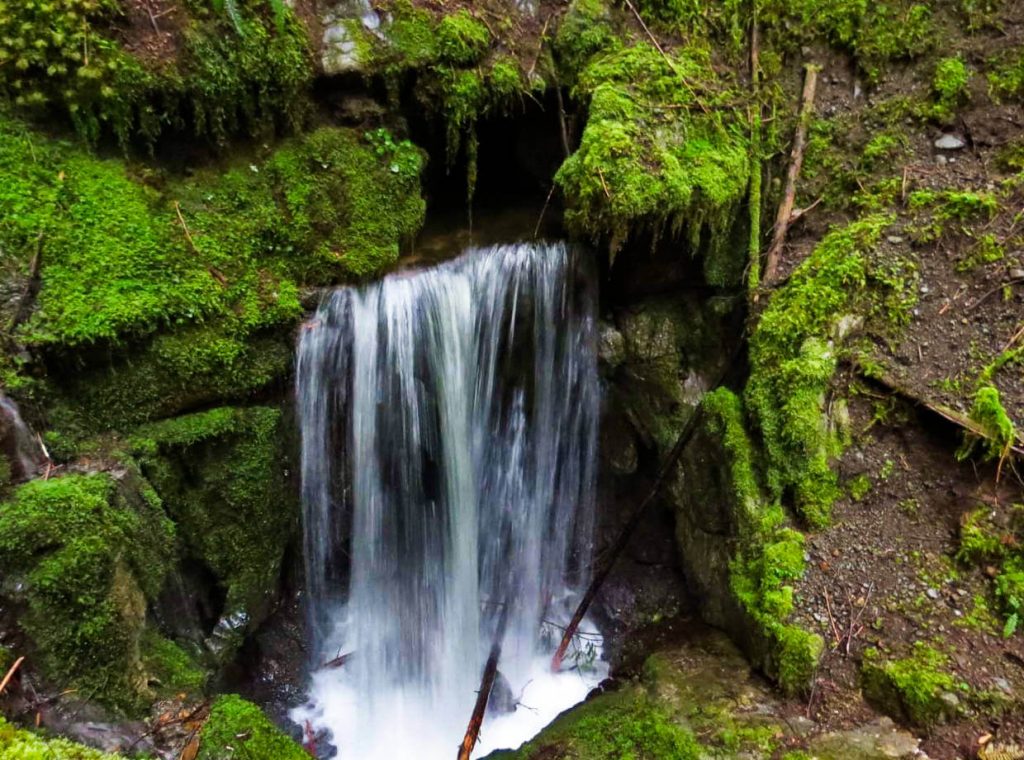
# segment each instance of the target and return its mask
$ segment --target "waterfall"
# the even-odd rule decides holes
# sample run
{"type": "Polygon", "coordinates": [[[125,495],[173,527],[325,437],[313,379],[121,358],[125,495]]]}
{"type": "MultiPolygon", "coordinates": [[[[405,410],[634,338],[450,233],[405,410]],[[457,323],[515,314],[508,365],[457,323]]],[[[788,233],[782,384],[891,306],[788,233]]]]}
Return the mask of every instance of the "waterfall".
{"type": "Polygon", "coordinates": [[[10,467],[9,477],[14,483],[30,479],[35,476],[45,460],[44,452],[31,430],[21,417],[18,406],[4,395],[0,393],[0,457],[5,457],[10,467]]]}
{"type": "MultiPolygon", "coordinates": [[[[311,703],[293,714],[294,719],[329,729],[342,758],[451,758],[467,722],[502,605],[511,605],[500,668],[513,701],[535,682],[533,710],[547,704],[547,719],[584,696],[595,674],[548,675],[543,663],[587,576],[592,532],[599,397],[592,279],[585,260],[564,244],[522,244],[468,250],[456,259],[427,270],[390,275],[376,284],[333,291],[303,330],[298,350],[297,388],[302,438],[302,488],[309,625],[318,662],[352,650],[344,667],[315,674],[311,703]]],[[[494,717],[484,728],[491,745],[505,733],[515,744],[530,737],[510,719],[494,717]]]]}

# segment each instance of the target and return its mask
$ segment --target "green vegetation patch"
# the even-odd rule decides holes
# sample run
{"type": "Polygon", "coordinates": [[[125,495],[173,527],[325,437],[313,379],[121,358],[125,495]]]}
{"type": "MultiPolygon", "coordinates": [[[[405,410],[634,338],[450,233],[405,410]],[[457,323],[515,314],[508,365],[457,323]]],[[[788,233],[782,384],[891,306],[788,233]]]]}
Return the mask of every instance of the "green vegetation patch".
{"type": "Polygon", "coordinates": [[[284,476],[288,463],[283,446],[280,410],[268,407],[224,408],[179,417],[146,426],[133,435],[130,445],[175,522],[186,552],[209,568],[226,593],[225,615],[243,612],[251,625],[258,624],[267,611],[267,602],[276,590],[284,550],[298,523],[298,506],[284,476]]]}
{"type": "Polygon", "coordinates": [[[970,79],[970,73],[961,55],[942,59],[937,63],[932,85],[932,92],[934,99],[933,113],[936,118],[945,121],[951,120],[957,109],[968,99],[967,86],[970,79]]]}
{"type": "Polygon", "coordinates": [[[997,59],[988,75],[989,91],[993,98],[1000,102],[1024,100],[1024,48],[1019,48],[997,59]]]}
{"type": "Polygon", "coordinates": [[[276,129],[293,129],[303,120],[308,109],[307,93],[313,72],[307,33],[292,11],[281,2],[230,2],[233,14],[222,13],[204,2],[178,3],[174,13],[184,21],[179,49],[165,53],[157,60],[147,62],[125,51],[117,40],[116,28],[123,11],[116,0],[34,0],[0,5],[0,67],[6,72],[0,91],[23,111],[41,116],[54,112],[67,114],[82,135],[93,142],[104,132],[113,133],[125,147],[138,142],[151,145],[166,129],[189,129],[198,136],[223,143],[230,134],[241,131],[263,135],[276,129]]]}
{"type": "Polygon", "coordinates": [[[400,242],[416,234],[426,214],[418,180],[425,160],[420,149],[382,129],[366,133],[328,127],[283,143],[260,157],[200,171],[188,178],[162,177],[120,161],[98,159],[80,146],[43,137],[16,121],[0,117],[0,255],[6,267],[28,271],[30,258],[38,254],[42,263],[38,310],[19,330],[19,341],[61,356],[54,367],[69,365],[65,350],[112,343],[116,349],[69,374],[57,372],[57,399],[40,399],[51,411],[54,425],[77,436],[129,426],[201,403],[243,396],[285,373],[291,360],[291,338],[286,334],[302,313],[297,284],[327,284],[378,275],[398,259],[400,242]]]}
{"type": "MultiPolygon", "coordinates": [[[[692,247],[697,250],[704,228],[711,229],[712,253],[722,253],[739,206],[746,194],[749,176],[748,135],[735,110],[718,108],[729,99],[729,82],[714,71],[707,51],[696,46],[665,56],[645,42],[595,56],[580,74],[573,95],[588,104],[589,115],[579,149],[563,165],[555,178],[568,200],[567,224],[578,232],[593,236],[603,234],[610,236],[614,251],[635,227],[688,229],[692,247]]],[[[720,265],[707,273],[714,285],[737,279],[740,274],[720,265]]],[[[743,268],[743,256],[738,256],[738,268],[743,268]]]]}
{"type": "Polygon", "coordinates": [[[213,704],[210,714],[200,733],[200,749],[196,760],[233,760],[240,757],[249,760],[308,760],[309,755],[303,748],[275,726],[257,706],[236,695],[223,695],[213,704]]]}
{"type": "Polygon", "coordinates": [[[0,575],[25,583],[16,600],[27,609],[18,621],[39,650],[39,663],[49,677],[63,686],[74,686],[84,697],[129,710],[139,707],[150,694],[141,654],[147,600],[158,596],[173,555],[175,527],[164,516],[159,498],[136,474],[126,470],[114,477],[106,474],[78,475],[32,481],[19,487],[8,501],[0,505],[0,575]]]}
{"type": "Polygon", "coordinates": [[[933,647],[921,642],[916,642],[911,656],[901,659],[885,660],[876,649],[870,648],[865,651],[861,669],[861,682],[865,697],[888,714],[922,727],[933,725],[954,716],[956,712],[952,700],[947,701],[943,696],[955,692],[957,683],[949,670],[949,658],[933,647]]]}
{"type": "Polygon", "coordinates": [[[720,388],[706,395],[703,403],[709,431],[720,439],[730,459],[730,481],[735,492],[738,511],[735,515],[739,536],[738,548],[730,564],[730,586],[734,595],[753,622],[762,640],[762,666],[788,694],[802,693],[808,688],[823,648],[822,638],[787,622],[793,610],[793,583],[804,575],[804,535],[786,526],[786,515],[780,503],[764,499],[756,469],[760,463],[744,425],[743,401],[728,389],[720,388]]]}
{"type": "Polygon", "coordinates": [[[992,587],[998,610],[1003,613],[1004,623],[1003,634],[1009,638],[1020,628],[1021,619],[1024,614],[1024,505],[1017,504],[998,508],[981,507],[965,515],[961,522],[960,543],[956,558],[963,563],[995,568],[995,575],[992,587]]]}
{"type": "MultiPolygon", "coordinates": [[[[788,496],[806,523],[817,528],[828,524],[832,504],[841,492],[829,461],[841,452],[842,436],[833,428],[826,413],[827,393],[837,365],[837,349],[831,342],[833,330],[843,315],[855,313],[855,306],[863,307],[872,268],[869,255],[893,217],[877,214],[830,232],[771,299],[750,340],[751,373],[744,398],[764,444],[768,491],[775,501],[788,496]]],[[[909,284],[899,276],[873,282],[897,296],[896,311],[907,308],[898,297],[909,290],[909,284]]]]}
{"type": "Polygon", "coordinates": [[[620,760],[625,757],[640,760],[660,760],[667,757],[676,760],[697,760],[705,755],[703,750],[690,731],[675,722],[641,688],[633,687],[588,701],[558,718],[536,738],[516,751],[496,753],[495,757],[507,760],[529,760],[555,756],[569,760],[620,760]]]}
{"type": "Polygon", "coordinates": [[[7,722],[0,715],[0,760],[123,760],[122,756],[104,753],[60,738],[45,738],[27,730],[20,729],[7,722]]]}

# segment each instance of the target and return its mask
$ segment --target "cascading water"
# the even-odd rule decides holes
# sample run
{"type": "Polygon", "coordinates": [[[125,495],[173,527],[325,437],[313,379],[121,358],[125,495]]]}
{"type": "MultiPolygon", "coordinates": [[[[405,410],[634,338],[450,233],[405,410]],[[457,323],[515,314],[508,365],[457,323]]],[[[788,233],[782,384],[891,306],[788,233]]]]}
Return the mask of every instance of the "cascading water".
{"type": "Polygon", "coordinates": [[[521,244],[466,251],[460,258],[421,272],[392,275],[373,285],[334,291],[303,331],[299,347],[297,388],[301,419],[305,552],[311,630],[318,662],[352,651],[344,666],[315,673],[310,703],[292,713],[295,721],[329,731],[344,760],[386,758],[451,759],[467,723],[502,605],[510,605],[500,669],[511,714],[488,715],[477,754],[522,743],[603,677],[600,661],[557,676],[548,672],[548,657],[576,598],[572,592],[587,576],[592,529],[599,398],[592,285],[584,260],[563,244],[521,244]]]}

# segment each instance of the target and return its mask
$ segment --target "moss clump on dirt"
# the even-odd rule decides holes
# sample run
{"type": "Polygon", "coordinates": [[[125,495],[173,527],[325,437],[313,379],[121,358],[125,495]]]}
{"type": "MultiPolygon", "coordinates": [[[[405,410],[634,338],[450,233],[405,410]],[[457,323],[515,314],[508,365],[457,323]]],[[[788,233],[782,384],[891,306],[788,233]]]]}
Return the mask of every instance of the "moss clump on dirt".
{"type": "Polygon", "coordinates": [[[934,98],[933,115],[940,120],[947,121],[951,120],[959,107],[963,105],[968,96],[967,87],[970,77],[970,73],[961,55],[942,59],[937,63],[932,85],[932,93],[934,98]]]}
{"type": "Polygon", "coordinates": [[[280,410],[267,407],[243,408],[219,408],[148,425],[134,435],[130,445],[175,523],[187,554],[209,568],[226,594],[224,614],[244,613],[249,624],[258,624],[267,612],[267,603],[276,590],[284,549],[296,529],[299,509],[283,474],[289,465],[283,447],[280,410]]]}
{"type": "Polygon", "coordinates": [[[449,15],[445,15],[437,25],[436,32],[438,51],[441,60],[455,65],[466,66],[479,62],[487,52],[491,43],[491,38],[487,27],[464,9],[449,15]]]}
{"type": "Polygon", "coordinates": [[[223,695],[216,700],[200,733],[200,747],[197,760],[233,760],[238,757],[250,760],[308,760],[309,755],[302,747],[273,725],[260,708],[236,695],[223,695]]]}
{"type": "Polygon", "coordinates": [[[735,110],[717,107],[730,99],[729,82],[715,72],[706,49],[694,46],[665,57],[651,45],[641,42],[614,52],[594,56],[580,74],[573,94],[587,105],[589,116],[579,148],[560,168],[555,178],[569,202],[565,220],[572,229],[590,236],[607,235],[614,252],[635,229],[687,229],[692,249],[699,250],[703,231],[710,230],[709,280],[718,286],[737,279],[745,261],[741,255],[733,267],[722,264],[716,255],[724,253],[736,214],[748,190],[749,150],[747,133],[735,110]]]}
{"type": "Polygon", "coordinates": [[[804,535],[786,526],[786,516],[780,504],[764,498],[759,482],[755,449],[746,431],[741,399],[729,390],[721,388],[706,395],[703,402],[709,430],[721,440],[730,460],[730,481],[735,492],[739,513],[734,516],[739,532],[738,548],[730,564],[730,586],[733,594],[754,623],[763,643],[760,659],[765,670],[789,694],[799,694],[807,689],[823,648],[821,638],[787,622],[793,610],[793,583],[804,575],[804,535]]]}
{"type": "Polygon", "coordinates": [[[674,721],[640,688],[633,687],[591,700],[558,718],[535,739],[516,751],[495,753],[494,757],[506,760],[529,760],[555,756],[569,760],[618,760],[625,757],[647,760],[670,758],[681,760],[696,760],[704,755],[703,749],[690,732],[674,721]]]}
{"type": "Polygon", "coordinates": [[[955,716],[955,710],[943,696],[956,690],[956,681],[948,671],[949,657],[924,642],[916,642],[912,654],[907,658],[887,660],[873,647],[865,651],[861,669],[861,682],[865,697],[888,714],[922,727],[927,727],[955,716]]]}
{"type": "Polygon", "coordinates": [[[15,727],[0,717],[0,760],[123,760],[121,755],[108,754],[59,738],[46,738],[32,732],[15,727]]]}
{"type": "Polygon", "coordinates": [[[871,216],[829,233],[774,297],[761,316],[750,342],[751,375],[745,393],[745,400],[762,439],[765,452],[768,490],[775,501],[790,496],[796,509],[808,524],[817,528],[828,524],[831,507],[840,492],[836,475],[829,463],[841,451],[841,439],[831,427],[826,411],[825,396],[837,365],[836,349],[827,342],[838,319],[851,310],[868,285],[870,263],[867,256],[892,220],[888,215],[871,216]]]}
{"type": "Polygon", "coordinates": [[[50,678],[63,685],[72,686],[88,698],[130,711],[139,707],[150,694],[140,650],[145,624],[146,603],[159,593],[173,553],[175,527],[164,516],[159,498],[138,476],[126,471],[117,480],[106,474],[73,475],[47,480],[36,480],[19,487],[0,509],[0,570],[5,578],[18,578],[25,586],[14,601],[26,607],[18,622],[39,651],[39,663],[50,678]]]}
{"type": "Polygon", "coordinates": [[[999,57],[993,64],[992,68],[988,75],[989,89],[991,96],[999,102],[1014,101],[1024,101],[1024,49],[1018,48],[1010,53],[999,57]]]}
{"type": "Polygon", "coordinates": [[[82,135],[93,142],[104,132],[114,133],[124,146],[141,143],[151,145],[166,129],[189,129],[197,135],[221,143],[235,132],[265,135],[276,128],[293,129],[304,119],[308,107],[307,94],[313,72],[306,31],[290,9],[279,3],[273,15],[257,3],[231,4],[236,11],[230,18],[201,3],[180,4],[174,11],[184,19],[180,49],[163,60],[148,62],[135,57],[119,44],[115,28],[123,11],[113,0],[58,0],[52,3],[32,2],[7,4],[0,11],[0,65],[9,73],[0,88],[21,110],[44,117],[48,111],[65,112],[82,135]]]}
{"type": "Polygon", "coordinates": [[[960,531],[960,544],[956,556],[960,562],[994,569],[993,590],[998,610],[1004,615],[1003,633],[1007,638],[1018,631],[1024,611],[1024,505],[1017,504],[1007,507],[994,508],[983,507],[966,514],[962,519],[960,531]]]}
{"type": "Polygon", "coordinates": [[[968,458],[980,447],[982,453],[982,457],[987,460],[1004,458],[1009,453],[1009,449],[1017,440],[1016,428],[1003,405],[997,388],[988,384],[978,387],[970,413],[970,419],[977,424],[985,437],[969,435],[957,453],[957,458],[962,460],[968,458]]]}

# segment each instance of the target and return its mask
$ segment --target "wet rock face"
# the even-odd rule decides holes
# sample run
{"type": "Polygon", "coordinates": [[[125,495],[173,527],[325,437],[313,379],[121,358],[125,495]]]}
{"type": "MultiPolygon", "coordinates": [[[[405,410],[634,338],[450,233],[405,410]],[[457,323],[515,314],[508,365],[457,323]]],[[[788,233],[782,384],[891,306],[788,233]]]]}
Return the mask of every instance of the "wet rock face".
{"type": "Polygon", "coordinates": [[[5,396],[0,395],[0,486],[10,483],[17,483],[34,477],[40,468],[44,459],[42,451],[28,426],[22,419],[17,406],[5,396]]]}

